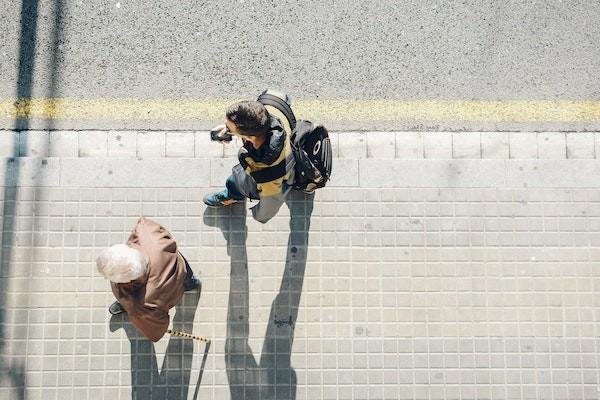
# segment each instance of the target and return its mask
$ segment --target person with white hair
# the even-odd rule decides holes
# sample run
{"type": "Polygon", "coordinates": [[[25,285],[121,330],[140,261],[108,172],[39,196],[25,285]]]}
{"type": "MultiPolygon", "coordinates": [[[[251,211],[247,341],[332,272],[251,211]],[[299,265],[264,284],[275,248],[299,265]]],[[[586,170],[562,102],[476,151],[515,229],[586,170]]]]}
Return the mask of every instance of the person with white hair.
{"type": "Polygon", "coordinates": [[[194,275],[186,259],[178,252],[176,243],[169,232],[161,225],[145,217],[140,217],[126,244],[117,244],[102,251],[96,260],[97,269],[106,279],[110,280],[113,293],[117,299],[109,308],[109,312],[114,315],[127,312],[129,318],[138,331],[154,342],[158,341],[167,331],[169,323],[169,310],[179,302],[185,291],[193,290],[200,286],[200,281],[194,275]]]}

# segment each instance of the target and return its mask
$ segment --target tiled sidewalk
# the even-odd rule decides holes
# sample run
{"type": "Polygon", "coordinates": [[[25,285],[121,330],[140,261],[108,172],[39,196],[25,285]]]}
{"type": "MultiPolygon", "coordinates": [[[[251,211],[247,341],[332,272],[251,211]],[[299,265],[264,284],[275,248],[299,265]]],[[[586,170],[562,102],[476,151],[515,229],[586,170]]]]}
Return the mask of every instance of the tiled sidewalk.
{"type": "Polygon", "coordinates": [[[4,218],[3,257],[11,257],[3,272],[3,369],[0,399],[78,399],[192,399],[198,386],[198,399],[600,399],[600,307],[597,300],[600,287],[600,191],[596,178],[600,165],[592,156],[587,160],[542,160],[535,157],[525,160],[371,159],[350,156],[336,161],[337,183],[317,193],[314,200],[298,197],[267,225],[256,224],[241,205],[221,211],[206,210],[201,195],[220,184],[233,160],[192,158],[133,160],[106,158],[49,158],[43,161],[25,157],[3,165],[18,165],[20,186],[0,189],[3,209],[15,217],[4,218]],[[120,318],[110,319],[106,308],[113,299],[107,283],[95,273],[94,258],[103,247],[124,241],[140,213],[167,225],[202,282],[201,296],[188,295],[173,317],[173,327],[214,339],[203,365],[204,345],[166,336],[154,348],[120,318]],[[139,181],[136,166],[145,161],[155,169],[139,181]]]}
{"type": "MultiPolygon", "coordinates": [[[[466,159],[589,159],[600,158],[600,132],[402,132],[330,132],[334,157],[345,159],[466,159]]],[[[235,157],[240,139],[234,138],[233,144],[225,146],[210,141],[208,132],[204,131],[52,131],[24,131],[20,132],[0,130],[0,157],[15,157],[15,147],[19,157],[98,157],[151,159],[164,157],[173,158],[212,158],[235,157]]]]}

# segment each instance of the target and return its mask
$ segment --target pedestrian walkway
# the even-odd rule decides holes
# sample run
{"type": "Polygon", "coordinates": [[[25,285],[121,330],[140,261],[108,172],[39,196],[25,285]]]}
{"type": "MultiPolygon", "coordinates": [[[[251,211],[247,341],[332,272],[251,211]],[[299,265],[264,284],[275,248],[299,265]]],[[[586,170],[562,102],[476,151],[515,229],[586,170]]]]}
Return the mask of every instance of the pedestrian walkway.
{"type": "Polygon", "coordinates": [[[235,149],[208,142],[207,132],[30,132],[2,132],[0,175],[3,214],[1,296],[1,364],[0,399],[57,400],[193,399],[393,399],[600,399],[600,310],[597,298],[600,287],[600,135],[596,133],[334,133],[334,174],[331,185],[311,197],[296,196],[270,223],[258,224],[242,204],[222,210],[205,209],[203,194],[221,186],[235,160],[235,149]],[[94,259],[102,248],[125,240],[139,215],[147,215],[169,228],[202,283],[202,292],[186,294],[182,305],[173,310],[173,328],[213,339],[207,354],[204,343],[166,336],[154,346],[140,337],[123,316],[110,318],[106,308],[113,300],[108,284],[95,270],[94,259]]]}

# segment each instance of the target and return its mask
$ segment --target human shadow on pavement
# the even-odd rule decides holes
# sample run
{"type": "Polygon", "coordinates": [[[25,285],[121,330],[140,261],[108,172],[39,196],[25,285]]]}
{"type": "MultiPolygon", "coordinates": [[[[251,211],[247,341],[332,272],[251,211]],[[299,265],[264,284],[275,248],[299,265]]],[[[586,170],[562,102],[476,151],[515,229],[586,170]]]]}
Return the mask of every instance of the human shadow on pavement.
{"type": "MultiPolygon", "coordinates": [[[[174,336],[170,336],[165,355],[160,372],[158,368],[157,358],[153,343],[138,332],[129,320],[126,313],[110,317],[110,327],[111,333],[120,328],[124,328],[131,345],[131,372],[132,400],[187,400],[191,373],[191,367],[194,354],[194,344],[192,340],[174,336]]],[[[194,290],[189,292],[185,292],[179,304],[175,307],[176,313],[173,320],[171,329],[191,333],[196,310],[200,297],[200,290],[194,290]]],[[[203,374],[202,367],[199,376],[203,374]]]]}
{"type": "Polygon", "coordinates": [[[239,205],[230,206],[225,209],[207,209],[203,216],[205,224],[220,228],[227,242],[228,255],[231,259],[230,290],[227,319],[227,334],[225,346],[225,362],[232,400],[253,399],[267,400],[296,399],[297,374],[290,364],[295,327],[303,284],[307,257],[308,239],[314,196],[293,190],[288,196],[286,203],[290,211],[290,234],[288,240],[286,262],[279,292],[273,301],[269,318],[261,356],[258,365],[249,344],[249,284],[246,240],[247,234],[245,206],[239,205]]]}

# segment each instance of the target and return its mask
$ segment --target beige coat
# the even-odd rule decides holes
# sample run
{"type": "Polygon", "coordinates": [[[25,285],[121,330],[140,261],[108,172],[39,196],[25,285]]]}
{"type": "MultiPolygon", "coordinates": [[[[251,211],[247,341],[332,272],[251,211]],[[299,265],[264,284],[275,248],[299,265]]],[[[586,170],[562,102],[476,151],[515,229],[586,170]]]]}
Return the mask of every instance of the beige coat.
{"type": "Polygon", "coordinates": [[[185,263],[182,256],[178,253],[176,242],[165,228],[150,219],[141,217],[134,228],[128,240],[127,245],[142,252],[149,263],[145,275],[138,279],[129,283],[111,283],[113,293],[125,310],[134,326],[145,336],[154,342],[160,340],[168,328],[169,322],[168,311],[179,302],[183,294],[183,285],[186,275],[185,263]]]}

